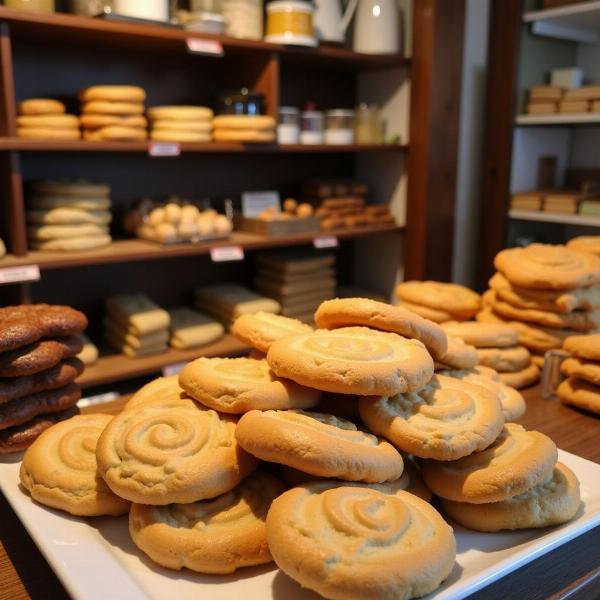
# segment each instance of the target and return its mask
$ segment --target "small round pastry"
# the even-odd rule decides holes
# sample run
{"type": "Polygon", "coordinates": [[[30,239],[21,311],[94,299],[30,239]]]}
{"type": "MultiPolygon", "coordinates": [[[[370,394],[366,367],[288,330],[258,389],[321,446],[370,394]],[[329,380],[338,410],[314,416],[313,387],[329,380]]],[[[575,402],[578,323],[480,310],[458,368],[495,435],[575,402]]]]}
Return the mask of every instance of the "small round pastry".
{"type": "Polygon", "coordinates": [[[314,483],[287,491],[273,502],[267,517],[267,540],[275,562],[290,577],[327,598],[343,600],[363,600],[369,598],[396,598],[405,600],[426,595],[436,589],[453,569],[456,553],[456,543],[452,530],[433,507],[421,499],[404,491],[392,496],[366,487],[346,486],[331,488],[326,484],[314,483]]]}
{"type": "Polygon", "coordinates": [[[554,526],[570,521],[575,515],[580,505],[580,495],[579,482],[575,474],[567,467],[561,463],[557,463],[549,479],[545,480],[526,492],[502,501],[477,505],[440,499],[444,512],[458,523],[470,529],[485,532],[495,532],[503,530],[513,530],[554,526]]]}
{"type": "Polygon", "coordinates": [[[506,385],[507,385],[516,389],[520,389],[532,385],[538,381],[540,377],[540,370],[538,366],[532,362],[528,366],[521,370],[512,372],[505,372],[499,373],[499,380],[506,385]]]}
{"type": "Polygon", "coordinates": [[[442,356],[447,352],[447,336],[440,326],[419,316],[400,306],[393,306],[389,304],[365,298],[339,298],[322,302],[315,313],[315,323],[319,328],[328,329],[358,325],[395,333],[410,338],[419,339],[436,359],[442,356]]]}
{"type": "Polygon", "coordinates": [[[360,416],[372,432],[383,436],[400,449],[421,458],[430,458],[443,461],[452,461],[486,448],[497,438],[504,425],[504,417],[498,396],[486,388],[468,383],[463,380],[436,374],[427,385],[415,392],[388,397],[363,397],[359,402],[360,416]]]}
{"type": "Polygon", "coordinates": [[[173,224],[169,223],[160,223],[154,227],[154,232],[156,237],[160,242],[164,243],[175,242],[179,240],[177,229],[173,224]]]}
{"type": "Polygon", "coordinates": [[[138,86],[128,85],[95,85],[82,90],[79,95],[81,101],[86,102],[94,100],[118,101],[131,102],[143,102],[146,98],[146,93],[144,89],[138,86]]]}
{"type": "Polygon", "coordinates": [[[144,107],[143,103],[133,102],[100,100],[85,101],[81,106],[81,114],[88,114],[115,115],[122,115],[126,116],[133,115],[143,115],[144,111],[144,107]]]}
{"type": "Polygon", "coordinates": [[[228,235],[232,230],[233,226],[230,220],[224,215],[217,215],[213,222],[213,226],[216,234],[222,236],[228,235]]]}
{"type": "Polygon", "coordinates": [[[29,115],[17,117],[17,126],[25,128],[49,128],[64,129],[79,128],[79,121],[78,117],[74,115],[61,114],[59,115],[29,115]]]}
{"type": "Polygon", "coordinates": [[[542,433],[535,431],[527,431],[520,425],[513,423],[506,423],[500,435],[493,444],[484,450],[451,462],[425,461],[422,467],[424,481],[434,494],[453,501],[480,504],[502,501],[525,492],[542,482],[548,479],[557,461],[558,455],[554,442],[542,433]]]}
{"type": "Polygon", "coordinates": [[[17,136],[22,138],[37,139],[52,139],[73,140],[77,140],[81,138],[81,134],[79,128],[63,128],[63,129],[44,127],[19,127],[17,130],[17,136]]]}
{"type": "Polygon", "coordinates": [[[297,408],[311,408],[317,405],[321,397],[321,391],[301,386],[291,381],[278,378],[271,370],[266,360],[257,360],[244,357],[234,358],[209,358],[203,357],[190,362],[179,375],[179,383],[188,395],[204,405],[224,413],[242,414],[252,410],[271,410],[297,408]]]}
{"type": "Polygon", "coordinates": [[[17,113],[20,115],[57,115],[66,113],[66,108],[65,104],[55,99],[39,98],[31,98],[19,102],[17,106],[17,113]]]}
{"type": "Polygon", "coordinates": [[[446,322],[441,326],[448,336],[462,339],[465,343],[477,348],[488,347],[492,347],[497,348],[515,346],[518,342],[518,333],[514,328],[504,324],[480,323],[476,321],[468,321],[466,322],[446,322]]]}
{"type": "Polygon", "coordinates": [[[179,374],[166,377],[160,377],[148,383],[133,394],[125,405],[124,409],[128,409],[139,404],[149,401],[164,399],[168,400],[175,399],[180,399],[185,397],[185,392],[179,385],[179,374]]]}
{"type": "Polygon", "coordinates": [[[78,415],[54,425],[42,433],[27,450],[24,456],[19,475],[21,483],[30,493],[33,499],[45,505],[79,516],[122,515],[129,511],[129,502],[114,494],[99,475],[96,460],[96,447],[100,434],[112,419],[110,415],[96,414],[78,415]]]}
{"type": "Polygon", "coordinates": [[[213,118],[214,114],[212,109],[203,106],[171,105],[155,106],[147,109],[147,114],[150,119],[154,121],[207,121],[213,118]]]}
{"type": "Polygon", "coordinates": [[[491,368],[499,372],[513,372],[521,370],[528,366],[531,362],[531,357],[529,352],[524,346],[515,346],[507,348],[478,348],[477,353],[480,364],[491,368]]]}
{"type": "Polygon", "coordinates": [[[180,221],[177,226],[177,233],[179,237],[189,240],[197,236],[198,234],[198,227],[195,222],[185,221],[180,221]]]}
{"type": "Polygon", "coordinates": [[[157,207],[150,211],[148,218],[148,223],[152,226],[156,226],[163,223],[167,222],[167,219],[165,209],[162,207],[157,207]]]}
{"type": "Polygon", "coordinates": [[[600,414],[600,395],[598,387],[587,382],[573,377],[569,377],[560,384],[557,389],[557,394],[563,403],[598,414],[600,414]]]}
{"type": "Polygon", "coordinates": [[[196,572],[214,574],[229,574],[242,567],[264,564],[273,561],[266,540],[266,517],[272,501],[286,490],[283,484],[267,473],[257,472],[248,477],[232,490],[216,498],[185,504],[172,504],[165,506],[151,506],[133,503],[129,516],[129,532],[134,543],[156,563],[169,569],[180,570],[185,567],[196,572]]]}
{"type": "Polygon", "coordinates": [[[179,222],[181,217],[181,207],[177,204],[173,202],[168,202],[164,208],[166,221],[176,226],[179,222]]]}
{"type": "Polygon", "coordinates": [[[561,372],[566,376],[584,380],[596,385],[600,385],[600,363],[578,359],[579,358],[566,358],[561,365],[561,372]]]}
{"type": "Polygon", "coordinates": [[[86,129],[96,129],[108,126],[121,126],[131,128],[146,129],[148,124],[147,119],[140,115],[123,116],[119,115],[86,114],[88,115],[80,115],[79,120],[82,127],[86,129]]]}
{"type": "Polygon", "coordinates": [[[297,206],[296,216],[299,218],[306,218],[312,216],[314,213],[314,209],[311,204],[306,203],[302,203],[297,206]]]}
{"type": "Polygon", "coordinates": [[[230,417],[202,407],[189,398],[161,399],[137,404],[116,416],[100,436],[96,452],[99,472],[112,490],[123,498],[142,504],[163,505],[173,503],[187,503],[216,496],[232,489],[257,466],[257,461],[241,449],[235,439],[236,420],[230,417]]]}
{"type": "Polygon", "coordinates": [[[194,205],[182,205],[180,212],[180,218],[181,222],[196,222],[200,213],[198,207],[194,205]]]}
{"type": "Polygon", "coordinates": [[[433,362],[424,345],[418,340],[404,338],[394,333],[384,332],[362,327],[346,327],[334,330],[317,330],[311,333],[294,335],[275,341],[268,350],[267,361],[277,376],[285,377],[304,385],[331,392],[365,395],[391,395],[417,389],[429,381],[433,373],[433,362]]]}
{"type": "Polygon", "coordinates": [[[439,324],[446,322],[455,320],[455,317],[448,312],[409,302],[404,300],[400,300],[400,306],[401,306],[426,319],[439,324]]]}
{"type": "Polygon", "coordinates": [[[376,483],[396,480],[403,472],[403,461],[401,455],[391,444],[359,429],[349,421],[321,413],[290,410],[286,411],[250,411],[241,418],[236,429],[236,437],[241,447],[260,459],[286,465],[318,477],[330,477],[352,481],[362,481],[376,483]]]}
{"type": "Polygon", "coordinates": [[[436,364],[436,369],[438,364],[443,368],[466,369],[474,368],[478,363],[478,356],[476,348],[465,343],[459,338],[447,337],[448,349],[446,353],[438,358],[436,364]]]}
{"type": "Polygon", "coordinates": [[[564,340],[563,349],[578,357],[593,360],[600,360],[600,333],[595,334],[579,335],[570,336],[564,340]]]}
{"type": "Polygon", "coordinates": [[[290,213],[295,214],[296,211],[298,207],[298,204],[296,200],[292,198],[286,198],[283,203],[283,207],[284,211],[290,213]]]}

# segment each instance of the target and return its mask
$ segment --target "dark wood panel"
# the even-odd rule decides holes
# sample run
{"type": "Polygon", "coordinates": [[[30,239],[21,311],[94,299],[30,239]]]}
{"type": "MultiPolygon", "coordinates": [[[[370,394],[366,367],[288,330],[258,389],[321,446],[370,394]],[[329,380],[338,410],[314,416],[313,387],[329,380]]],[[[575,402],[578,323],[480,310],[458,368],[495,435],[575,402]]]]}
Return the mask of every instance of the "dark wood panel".
{"type": "Polygon", "coordinates": [[[23,189],[19,155],[14,152],[0,152],[0,194],[2,219],[0,223],[0,235],[6,243],[8,250],[19,257],[27,253],[27,247],[25,224],[25,216],[23,196],[23,189]]]}
{"type": "Polygon", "coordinates": [[[12,136],[16,135],[16,112],[13,71],[12,43],[8,26],[4,23],[0,23],[0,135],[5,136],[12,136]]]}

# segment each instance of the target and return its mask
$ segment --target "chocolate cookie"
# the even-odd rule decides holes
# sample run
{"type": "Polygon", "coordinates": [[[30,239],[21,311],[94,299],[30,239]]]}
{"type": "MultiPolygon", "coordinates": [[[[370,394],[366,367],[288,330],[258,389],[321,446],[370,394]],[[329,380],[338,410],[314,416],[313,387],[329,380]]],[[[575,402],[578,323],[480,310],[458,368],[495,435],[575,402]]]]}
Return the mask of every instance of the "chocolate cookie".
{"type": "Polygon", "coordinates": [[[0,354],[0,377],[18,377],[34,374],[51,368],[64,359],[73,357],[79,353],[83,347],[82,340],[75,336],[67,336],[59,338],[42,340],[21,348],[0,354]]]}
{"type": "Polygon", "coordinates": [[[51,390],[60,388],[71,382],[83,372],[84,368],[83,362],[77,358],[70,358],[59,363],[50,369],[28,376],[4,378],[0,378],[0,404],[2,404],[28,395],[37,393],[46,390],[51,390]]]}
{"type": "Polygon", "coordinates": [[[39,435],[56,423],[67,419],[80,413],[76,405],[65,410],[50,414],[41,415],[23,424],[0,431],[0,455],[19,452],[28,448],[39,435]]]}

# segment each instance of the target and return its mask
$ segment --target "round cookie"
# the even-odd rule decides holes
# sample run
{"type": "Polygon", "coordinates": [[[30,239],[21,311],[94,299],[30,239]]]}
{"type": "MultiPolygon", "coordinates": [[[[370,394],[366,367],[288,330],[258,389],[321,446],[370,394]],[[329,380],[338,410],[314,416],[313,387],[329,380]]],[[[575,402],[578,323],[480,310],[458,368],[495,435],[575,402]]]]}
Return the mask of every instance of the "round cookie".
{"type": "Polygon", "coordinates": [[[81,105],[81,114],[119,115],[128,116],[131,115],[143,115],[144,111],[144,106],[142,103],[118,101],[92,100],[81,105]]]}
{"type": "Polygon", "coordinates": [[[28,237],[32,240],[42,241],[47,240],[54,240],[62,238],[67,238],[91,236],[99,236],[108,234],[108,227],[91,224],[82,224],[80,225],[50,225],[32,226],[27,228],[28,237]]]}
{"type": "Polygon", "coordinates": [[[573,377],[569,377],[558,386],[556,393],[563,403],[574,406],[578,408],[587,410],[596,414],[600,414],[600,390],[598,387],[580,379],[576,379],[573,377]]]}
{"type": "Polygon", "coordinates": [[[527,431],[521,426],[514,423],[506,423],[502,432],[493,444],[484,450],[451,462],[425,461],[422,467],[423,477],[428,487],[438,496],[454,501],[478,504],[502,501],[527,491],[547,479],[550,475],[557,461],[558,455],[554,442],[542,433],[535,431],[527,431]]]}
{"type": "Polygon", "coordinates": [[[82,127],[87,130],[92,130],[109,126],[120,126],[124,127],[146,129],[148,124],[147,119],[141,115],[132,115],[128,116],[116,115],[84,114],[79,117],[79,120],[82,127]]]}
{"type": "Polygon", "coordinates": [[[124,408],[128,409],[145,402],[162,399],[166,400],[177,399],[181,399],[185,397],[185,393],[179,384],[179,374],[164,377],[160,377],[146,384],[131,396],[124,408]]]}
{"type": "Polygon", "coordinates": [[[494,348],[515,346],[518,341],[518,332],[513,328],[506,324],[481,323],[474,321],[469,321],[465,322],[448,322],[443,324],[442,328],[448,336],[461,339],[467,344],[477,348],[486,347],[494,347],[494,348]]]}
{"type": "Polygon", "coordinates": [[[229,574],[242,567],[264,564],[273,561],[266,540],[266,517],[272,501],[286,490],[283,484],[269,474],[256,472],[245,479],[234,489],[216,498],[187,504],[172,504],[165,506],[132,505],[129,517],[129,532],[134,543],[156,563],[170,569],[180,570],[184,567],[197,572],[215,574],[229,574]]]}
{"type": "Polygon", "coordinates": [[[266,354],[273,342],[286,336],[299,333],[308,333],[313,331],[312,327],[296,319],[275,314],[263,312],[243,315],[237,318],[233,324],[231,331],[238,339],[252,347],[257,349],[266,354]]]}
{"type": "Polygon", "coordinates": [[[34,182],[31,187],[34,193],[41,195],[50,196],[95,197],[107,198],[112,190],[108,184],[92,183],[84,180],[66,181],[54,181],[47,180],[34,182]]]}
{"type": "Polygon", "coordinates": [[[40,209],[67,208],[72,208],[91,211],[104,211],[109,210],[111,206],[111,202],[110,198],[94,197],[84,198],[86,197],[64,196],[31,196],[28,201],[29,208],[40,209]]]}
{"type": "Polygon", "coordinates": [[[479,360],[476,348],[465,343],[459,338],[448,337],[448,351],[438,359],[436,363],[436,368],[442,368],[469,369],[473,368],[477,365],[479,360]]]}
{"type": "Polygon", "coordinates": [[[51,224],[62,225],[85,224],[108,225],[112,219],[112,214],[108,211],[90,211],[73,208],[56,208],[45,210],[28,210],[26,214],[28,222],[32,224],[51,224]]]}
{"type": "Polygon", "coordinates": [[[530,365],[519,371],[499,373],[499,380],[503,383],[516,389],[521,389],[537,382],[540,377],[540,370],[538,366],[532,362],[530,365]]]}
{"type": "Polygon", "coordinates": [[[481,386],[471,384],[459,379],[442,375],[434,375],[430,382],[418,391],[389,397],[363,397],[359,402],[360,416],[372,432],[383,436],[403,451],[421,458],[430,458],[443,461],[455,460],[486,448],[497,438],[504,425],[504,418],[501,405],[497,394],[481,386]]]}
{"type": "Polygon", "coordinates": [[[214,114],[211,108],[201,106],[167,105],[165,106],[155,106],[147,109],[147,114],[150,119],[156,121],[207,121],[212,119],[214,114]]]}
{"type": "Polygon", "coordinates": [[[212,129],[212,120],[196,120],[184,121],[160,119],[153,121],[152,126],[154,130],[169,130],[204,133],[209,133],[212,129]]]}
{"type": "Polygon", "coordinates": [[[524,248],[517,247],[503,250],[496,255],[494,262],[496,269],[504,274],[511,284],[527,288],[568,289],[583,287],[600,282],[600,258],[590,253],[576,251],[560,245],[551,245],[534,243],[524,248]]]}
{"type": "Polygon", "coordinates": [[[21,138],[34,139],[52,139],[73,140],[77,140],[81,138],[81,134],[78,128],[62,128],[64,129],[45,127],[17,127],[17,136],[21,138]]]}
{"type": "Polygon", "coordinates": [[[274,130],[232,129],[215,129],[212,136],[214,141],[229,142],[271,142],[275,140],[275,134],[274,130]]]}
{"type": "Polygon", "coordinates": [[[352,422],[322,413],[291,410],[287,411],[251,411],[242,416],[236,429],[236,437],[241,447],[260,459],[286,465],[316,476],[377,483],[396,480],[403,472],[403,461],[401,456],[391,444],[368,433],[358,430],[352,422]]]}
{"type": "Polygon", "coordinates": [[[42,251],[78,251],[89,250],[104,247],[112,243],[112,239],[110,235],[98,235],[91,236],[67,238],[63,238],[45,241],[38,241],[34,240],[29,242],[29,248],[42,251]]]}
{"type": "Polygon", "coordinates": [[[175,129],[159,129],[155,127],[150,133],[150,139],[155,141],[172,142],[191,142],[206,143],[212,141],[212,136],[210,132],[183,131],[175,129]]]}
{"type": "Polygon", "coordinates": [[[566,358],[561,365],[561,371],[564,375],[584,380],[597,385],[600,385],[600,363],[582,360],[577,358],[566,358]]]}
{"type": "Polygon", "coordinates": [[[83,138],[88,141],[102,141],[106,140],[121,141],[145,141],[148,136],[146,129],[131,127],[126,127],[118,125],[113,125],[98,128],[93,130],[86,130],[83,134],[83,138]]]}
{"type": "Polygon", "coordinates": [[[477,351],[479,364],[489,367],[499,372],[514,372],[526,368],[531,362],[530,352],[524,346],[515,346],[510,348],[478,348],[477,351]]]}
{"type": "Polygon", "coordinates": [[[95,100],[134,102],[143,102],[146,98],[146,93],[143,88],[138,86],[126,85],[95,85],[82,90],[79,95],[81,102],[87,102],[95,100]]]}
{"type": "Polygon", "coordinates": [[[303,586],[331,599],[394,598],[406,599],[423,596],[436,589],[453,569],[456,552],[456,543],[452,530],[432,506],[412,494],[400,492],[396,495],[387,495],[371,488],[347,486],[332,488],[320,483],[312,483],[288,491],[274,501],[267,517],[267,540],[274,559],[280,569],[303,586]]]}
{"type": "Polygon", "coordinates": [[[600,333],[594,334],[569,336],[564,342],[563,347],[567,352],[569,352],[578,357],[593,360],[600,360],[600,333]]]}
{"type": "Polygon", "coordinates": [[[315,314],[315,323],[319,328],[332,329],[357,325],[394,333],[421,341],[435,359],[443,356],[447,351],[447,340],[446,335],[440,326],[419,316],[400,306],[393,306],[389,304],[365,298],[331,299],[320,304],[315,314]]]}
{"type": "Polygon", "coordinates": [[[545,361],[545,359],[544,355],[532,354],[531,355],[531,362],[541,370],[543,369],[545,361]]]}
{"type": "Polygon", "coordinates": [[[61,114],[59,115],[26,115],[17,117],[17,127],[22,128],[37,128],[64,129],[79,128],[79,121],[78,117],[74,115],[61,114]]]}
{"type": "Polygon", "coordinates": [[[432,321],[439,324],[456,319],[450,313],[440,310],[401,300],[399,305],[428,320],[432,321]]]}
{"type": "Polygon", "coordinates": [[[236,420],[230,417],[202,407],[189,398],[179,399],[160,399],[139,404],[125,410],[114,418],[101,435],[97,447],[98,470],[110,488],[121,497],[142,504],[163,505],[173,503],[187,503],[216,496],[232,489],[247,475],[255,469],[257,461],[241,449],[235,439],[236,420]]]}
{"type": "Polygon", "coordinates": [[[275,128],[276,122],[272,116],[266,115],[219,115],[214,117],[213,122],[213,127],[228,130],[232,129],[245,131],[258,130],[271,130],[275,128]]]}
{"type": "Polygon", "coordinates": [[[110,415],[96,414],[76,416],[56,424],[45,431],[37,438],[25,453],[19,475],[21,482],[35,500],[45,505],[62,510],[74,515],[84,516],[117,515],[125,514],[129,509],[129,502],[115,495],[98,474],[95,451],[99,436],[112,419],[110,415]]]}
{"type": "Polygon", "coordinates": [[[392,395],[417,389],[429,381],[433,373],[433,361],[423,344],[417,340],[409,340],[395,334],[362,327],[347,327],[334,330],[317,330],[311,333],[289,336],[276,341],[271,346],[267,355],[268,364],[278,376],[288,378],[300,384],[331,392],[365,395],[392,395]]]}
{"type": "Polygon", "coordinates": [[[477,531],[490,532],[546,527],[565,523],[574,517],[580,505],[579,481],[573,472],[563,464],[557,463],[549,479],[545,480],[526,492],[499,502],[480,504],[471,504],[442,499],[441,504],[445,513],[461,525],[477,531]]]}
{"type": "Polygon", "coordinates": [[[573,238],[566,243],[567,248],[577,251],[584,252],[590,252],[600,257],[600,236],[579,236],[574,238],[573,238]]]}
{"type": "Polygon", "coordinates": [[[55,115],[64,114],[66,111],[66,106],[62,102],[53,99],[35,98],[31,98],[19,102],[17,106],[17,111],[19,115],[55,115]]]}

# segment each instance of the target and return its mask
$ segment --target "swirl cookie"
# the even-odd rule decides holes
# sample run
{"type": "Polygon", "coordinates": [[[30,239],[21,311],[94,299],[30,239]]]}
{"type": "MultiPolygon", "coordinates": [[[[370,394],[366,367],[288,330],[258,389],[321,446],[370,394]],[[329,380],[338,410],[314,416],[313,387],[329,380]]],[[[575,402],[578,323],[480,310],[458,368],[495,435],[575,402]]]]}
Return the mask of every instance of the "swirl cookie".
{"type": "Polygon", "coordinates": [[[434,375],[431,381],[418,391],[389,397],[363,397],[358,404],[362,419],[373,432],[382,435],[400,449],[419,457],[447,461],[455,460],[486,448],[497,438],[504,424],[504,417],[498,396],[488,389],[444,375],[434,375]]]}
{"type": "Polygon", "coordinates": [[[573,238],[566,243],[567,248],[577,251],[584,252],[589,252],[600,256],[600,236],[579,236],[574,238],[573,238]]]}
{"type": "Polygon", "coordinates": [[[112,492],[98,473],[96,461],[96,447],[99,436],[113,417],[101,414],[75,416],[51,427],[41,434],[25,453],[19,475],[21,482],[35,500],[45,505],[81,516],[117,515],[128,513],[129,502],[119,497],[112,492]]]}
{"type": "Polygon", "coordinates": [[[259,350],[264,353],[267,353],[272,343],[277,340],[288,335],[313,332],[313,328],[299,320],[275,314],[263,312],[259,312],[252,314],[246,314],[237,318],[233,324],[231,331],[235,336],[243,342],[259,350]]]}
{"type": "Polygon", "coordinates": [[[600,386],[600,363],[596,362],[587,361],[575,358],[568,358],[561,363],[561,372],[568,377],[578,378],[600,386]]]}
{"type": "Polygon", "coordinates": [[[201,573],[220,574],[233,573],[237,568],[268,563],[272,561],[266,538],[266,517],[272,501],[286,490],[280,481],[265,473],[257,472],[248,477],[232,490],[216,498],[187,504],[172,504],[165,506],[132,505],[129,517],[129,531],[134,543],[155,562],[170,569],[179,570],[184,567],[201,573]]]}
{"type": "Polygon", "coordinates": [[[516,389],[521,389],[537,382],[540,376],[540,368],[533,362],[526,367],[520,370],[512,372],[505,372],[499,373],[499,380],[503,383],[516,389]]]}
{"type": "Polygon", "coordinates": [[[137,405],[118,414],[99,437],[97,455],[99,472],[113,491],[123,498],[143,504],[162,505],[178,502],[186,503],[217,496],[233,488],[256,467],[256,460],[244,452],[237,444],[234,433],[236,425],[234,419],[201,407],[190,399],[160,400],[137,405]]]}
{"type": "Polygon", "coordinates": [[[392,496],[368,488],[344,486],[331,489],[325,484],[313,483],[288,491],[274,501],[267,516],[267,540],[275,562],[284,572],[303,586],[313,590],[325,597],[334,599],[393,598],[409,599],[422,596],[436,589],[453,569],[456,552],[456,545],[452,530],[433,507],[414,495],[402,492],[392,496]]]}
{"type": "Polygon", "coordinates": [[[312,333],[290,336],[272,343],[267,355],[268,364],[278,376],[288,378],[302,385],[332,392],[365,395],[391,395],[417,389],[429,381],[433,373],[433,361],[423,344],[417,340],[409,340],[392,333],[378,331],[363,327],[347,327],[334,330],[318,330],[312,333]]]}
{"type": "Polygon", "coordinates": [[[349,421],[321,413],[292,410],[288,411],[250,411],[240,419],[235,434],[241,447],[260,459],[286,465],[307,473],[321,477],[330,477],[353,481],[363,481],[376,483],[396,480],[403,472],[403,461],[401,455],[389,443],[362,431],[349,421]]]}
{"type": "Polygon", "coordinates": [[[564,342],[563,349],[578,357],[593,360],[600,360],[600,333],[596,334],[569,336],[564,342]]]}
{"type": "Polygon", "coordinates": [[[523,369],[529,365],[531,361],[530,353],[524,346],[516,346],[511,348],[481,348],[477,349],[479,364],[486,366],[500,372],[513,372],[523,369]]]}
{"type": "Polygon", "coordinates": [[[145,385],[132,395],[124,408],[127,409],[149,401],[160,400],[164,400],[181,399],[185,397],[184,391],[179,384],[179,375],[175,374],[167,377],[161,377],[154,380],[145,385]]]}
{"type": "Polygon", "coordinates": [[[278,378],[271,370],[266,360],[257,360],[244,357],[236,358],[207,358],[203,357],[189,363],[180,373],[179,384],[192,398],[205,405],[221,412],[236,414],[242,414],[252,410],[273,410],[293,408],[310,408],[316,406],[321,399],[321,391],[299,385],[291,381],[278,378]]]}
{"type": "Polygon", "coordinates": [[[533,243],[523,249],[518,247],[503,250],[496,255],[494,265],[498,271],[502,272],[511,284],[527,288],[570,289],[587,286],[600,282],[600,258],[590,253],[575,251],[564,246],[533,243]]]}
{"type": "Polygon", "coordinates": [[[324,301],[318,308],[315,314],[315,323],[319,328],[332,329],[357,325],[390,332],[410,338],[420,340],[431,353],[436,358],[445,354],[447,350],[447,340],[444,331],[435,323],[425,319],[400,306],[393,306],[389,304],[365,298],[349,298],[324,301]]]}
{"type": "Polygon", "coordinates": [[[573,472],[563,464],[557,463],[550,477],[526,492],[499,502],[480,504],[471,504],[442,499],[441,502],[444,512],[461,525],[477,531],[492,532],[553,526],[567,522],[575,516],[580,504],[579,481],[573,472]]]}
{"type": "Polygon", "coordinates": [[[455,319],[450,313],[440,310],[401,300],[400,305],[410,311],[428,320],[441,324],[445,322],[452,321],[455,319]]]}
{"type": "Polygon", "coordinates": [[[550,475],[557,461],[558,455],[554,442],[542,433],[535,431],[527,431],[521,426],[514,423],[507,423],[500,435],[492,445],[486,449],[452,462],[425,461],[422,470],[424,479],[428,487],[438,496],[458,502],[466,502],[476,504],[499,502],[525,492],[547,479],[550,475]]]}
{"type": "Polygon", "coordinates": [[[474,321],[468,321],[466,322],[448,322],[443,324],[442,328],[448,336],[461,339],[467,344],[478,348],[493,347],[497,348],[502,347],[508,347],[516,345],[518,341],[518,332],[513,328],[506,324],[481,323],[474,321]]]}
{"type": "Polygon", "coordinates": [[[563,403],[598,414],[600,414],[600,395],[598,387],[582,380],[570,377],[559,384],[557,390],[557,394],[563,403]]]}
{"type": "Polygon", "coordinates": [[[476,348],[463,342],[461,338],[448,337],[448,349],[445,354],[438,358],[436,365],[437,369],[439,364],[443,368],[468,369],[474,368],[478,363],[479,360],[476,348]]]}

